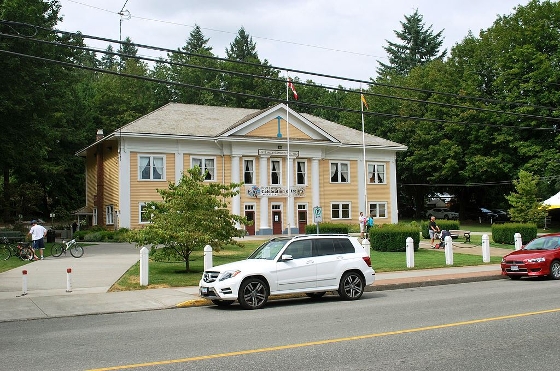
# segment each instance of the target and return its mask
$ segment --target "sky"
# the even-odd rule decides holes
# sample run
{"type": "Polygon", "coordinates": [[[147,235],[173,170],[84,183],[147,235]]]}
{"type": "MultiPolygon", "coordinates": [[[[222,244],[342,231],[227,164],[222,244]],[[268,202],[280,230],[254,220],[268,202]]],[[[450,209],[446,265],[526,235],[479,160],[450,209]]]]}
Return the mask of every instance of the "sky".
{"type": "MultiPolygon", "coordinates": [[[[60,0],[63,21],[56,27],[61,30],[118,40],[128,37],[135,43],[160,47],[175,50],[185,45],[195,24],[199,26],[216,56],[225,58],[225,50],[234,39],[242,26],[254,40],[259,57],[275,67],[304,71],[364,81],[375,77],[379,61],[387,63],[387,54],[383,48],[390,41],[400,43],[393,31],[402,29],[401,23],[417,9],[422,16],[426,28],[431,26],[434,33],[441,31],[444,41],[442,49],[447,49],[449,53],[454,45],[461,42],[471,31],[476,37],[481,30],[490,28],[499,15],[513,14],[515,6],[528,4],[529,0],[393,0],[389,1],[369,0],[285,0],[281,1],[249,0],[232,1],[228,0],[199,1],[187,0],[60,0]]],[[[290,76],[326,85],[352,87],[358,87],[360,83],[290,72],[290,76]]],[[[86,40],[87,45],[105,49],[109,43],[86,40]]],[[[158,57],[166,55],[141,49],[139,55],[158,57]]]]}

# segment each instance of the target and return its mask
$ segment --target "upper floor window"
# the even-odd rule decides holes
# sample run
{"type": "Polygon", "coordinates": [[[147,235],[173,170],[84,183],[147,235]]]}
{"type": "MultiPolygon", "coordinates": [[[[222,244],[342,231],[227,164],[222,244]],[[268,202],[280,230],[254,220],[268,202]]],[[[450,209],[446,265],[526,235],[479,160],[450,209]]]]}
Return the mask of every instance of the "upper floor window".
{"type": "Polygon", "coordinates": [[[297,161],[296,164],[296,184],[299,185],[306,185],[307,163],[306,161],[297,161]]]}
{"type": "Polygon", "coordinates": [[[165,178],[164,175],[165,167],[164,169],[165,160],[164,162],[165,156],[143,156],[139,156],[139,178],[142,180],[161,180],[165,178]]]}
{"type": "Polygon", "coordinates": [[[245,184],[255,184],[254,179],[255,179],[254,168],[254,160],[252,159],[245,159],[243,162],[243,180],[245,184]]]}
{"type": "Polygon", "coordinates": [[[386,183],[385,164],[368,163],[368,183],[384,184],[386,183]]]}
{"type": "Polygon", "coordinates": [[[271,164],[270,179],[270,184],[276,185],[280,185],[281,183],[282,176],[281,167],[281,160],[277,159],[271,159],[270,164],[271,164]]]}
{"type": "Polygon", "coordinates": [[[345,162],[330,162],[330,174],[331,182],[336,183],[349,183],[349,164],[345,162]]]}
{"type": "Polygon", "coordinates": [[[212,158],[192,157],[191,166],[192,167],[198,166],[201,170],[201,174],[204,176],[205,180],[211,181],[215,180],[215,160],[216,159],[212,158]]]}

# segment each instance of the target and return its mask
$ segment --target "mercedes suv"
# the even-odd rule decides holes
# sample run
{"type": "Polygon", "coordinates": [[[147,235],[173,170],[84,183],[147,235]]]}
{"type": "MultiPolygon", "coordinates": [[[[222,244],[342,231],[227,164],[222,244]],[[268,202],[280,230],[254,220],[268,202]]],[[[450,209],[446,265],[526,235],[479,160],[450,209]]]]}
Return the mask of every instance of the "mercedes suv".
{"type": "Polygon", "coordinates": [[[346,300],[355,300],[361,298],[366,285],[371,285],[375,279],[375,272],[372,268],[369,255],[355,237],[343,235],[302,235],[293,237],[280,237],[269,240],[253,252],[247,259],[218,266],[205,270],[199,284],[199,293],[201,297],[209,299],[215,304],[221,306],[229,305],[237,301],[245,309],[261,309],[267,302],[270,295],[303,293],[312,298],[319,298],[329,291],[337,291],[340,297],[346,300]]]}

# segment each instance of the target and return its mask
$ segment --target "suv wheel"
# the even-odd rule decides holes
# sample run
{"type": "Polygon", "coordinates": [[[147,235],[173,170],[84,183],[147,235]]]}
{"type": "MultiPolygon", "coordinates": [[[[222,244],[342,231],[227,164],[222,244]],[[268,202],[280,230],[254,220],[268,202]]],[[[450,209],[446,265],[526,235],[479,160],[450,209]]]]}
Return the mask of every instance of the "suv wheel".
{"type": "Polygon", "coordinates": [[[342,277],[339,286],[338,292],[341,297],[345,300],[355,300],[360,298],[364,292],[364,288],[365,284],[364,280],[358,273],[354,272],[346,272],[342,277]]]}
{"type": "Polygon", "coordinates": [[[249,278],[242,283],[240,287],[238,296],[238,300],[241,306],[246,309],[258,309],[263,307],[266,303],[268,299],[268,293],[267,288],[265,284],[261,279],[255,278],[249,278]]]}

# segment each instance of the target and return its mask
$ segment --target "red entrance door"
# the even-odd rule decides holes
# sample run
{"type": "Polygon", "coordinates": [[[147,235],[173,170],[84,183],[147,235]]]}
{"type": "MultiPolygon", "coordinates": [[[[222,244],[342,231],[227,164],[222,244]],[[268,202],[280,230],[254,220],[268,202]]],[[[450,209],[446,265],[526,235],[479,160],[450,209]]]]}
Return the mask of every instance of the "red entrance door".
{"type": "Polygon", "coordinates": [[[273,234],[282,234],[282,218],[281,211],[276,210],[272,212],[272,218],[273,234]]]}
{"type": "Polygon", "coordinates": [[[245,216],[248,221],[253,222],[251,225],[246,225],[245,228],[248,235],[255,235],[255,212],[253,211],[245,211],[245,216]]]}
{"type": "Polygon", "coordinates": [[[305,228],[307,224],[307,211],[305,210],[299,210],[298,213],[298,225],[299,233],[301,234],[305,234],[305,228]]]}

